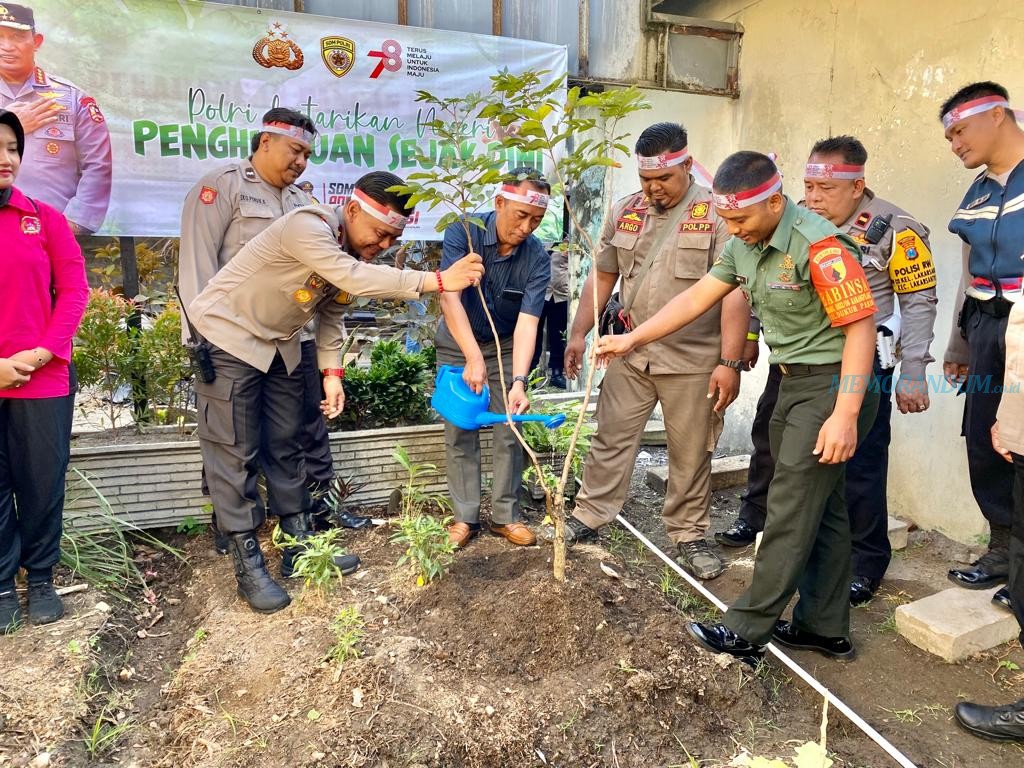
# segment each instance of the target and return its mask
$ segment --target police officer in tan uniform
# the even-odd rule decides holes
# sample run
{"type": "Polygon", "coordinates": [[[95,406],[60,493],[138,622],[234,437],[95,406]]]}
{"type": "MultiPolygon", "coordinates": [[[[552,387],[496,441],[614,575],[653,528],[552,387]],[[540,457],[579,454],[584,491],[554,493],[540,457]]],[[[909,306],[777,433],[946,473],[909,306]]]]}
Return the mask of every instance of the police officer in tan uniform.
{"type": "MultiPolygon", "coordinates": [[[[742,353],[751,311],[738,291],[722,304],[710,309],[688,327],[611,363],[603,381],[596,416],[598,425],[584,469],[582,488],[565,534],[569,543],[596,537],[596,529],[614,519],[626,499],[636,452],[645,426],[657,402],[662,402],[668,443],[669,479],[663,513],[669,536],[677,547],[679,564],[701,579],[715,578],[724,570],[721,558],[705,539],[709,524],[712,454],[723,425],[723,411],[738,395],[742,353]]],[[[606,304],[617,281],[622,278],[622,295],[631,325],[644,322],[675,296],[706,275],[729,237],[713,206],[710,191],[693,182],[685,128],[673,123],[658,123],[645,130],[635,142],[642,190],[618,202],[605,224],[595,258],[596,271],[587,278],[566,350],[565,371],[572,378],[579,373],[587,334],[593,326],[592,281],[597,280],[599,309],[606,304]]]]}
{"type": "Polygon", "coordinates": [[[94,99],[68,80],[45,72],[35,64],[35,53],[43,43],[43,35],[36,32],[33,9],[23,5],[0,1],[0,107],[18,114],[26,135],[25,169],[19,180],[19,188],[28,195],[53,206],[63,213],[76,234],[87,234],[97,231],[103,223],[110,200],[112,163],[109,133],[103,114],[94,99]]]}
{"type": "MultiPolygon", "coordinates": [[[[287,212],[309,204],[311,198],[294,183],[306,168],[315,127],[309,117],[295,110],[278,107],[268,111],[262,118],[262,131],[253,135],[250,158],[213,170],[202,177],[187,195],[182,214],[179,266],[179,292],[186,307],[213,277],[249,240],[287,212]]],[[[323,512],[323,497],[334,475],[333,463],[327,429],[319,409],[321,385],[316,363],[315,327],[301,331],[302,353],[301,369],[304,377],[303,437],[307,480],[317,498],[318,512],[323,512]]],[[[369,525],[370,518],[340,512],[337,521],[345,527],[357,528],[369,525]]],[[[212,522],[216,551],[227,554],[227,541],[218,528],[215,514],[212,522]]],[[[183,324],[183,338],[189,338],[187,325],[183,324]]]]}
{"type": "MultiPolygon", "coordinates": [[[[295,560],[312,529],[312,500],[305,482],[299,420],[303,393],[299,331],[315,316],[319,316],[316,339],[318,364],[324,375],[323,413],[330,419],[342,411],[344,400],[341,359],[344,305],[337,300],[342,294],[414,299],[424,292],[465,288],[482,278],[481,258],[471,253],[443,273],[404,272],[363,262],[338,247],[366,257],[387,248],[401,235],[409,213],[408,198],[385,190],[401,180],[387,173],[388,179],[360,180],[345,207],[306,206],[283,216],[246,244],[190,304],[187,312],[208,350],[216,378],[196,384],[200,443],[211,495],[221,528],[229,536],[239,594],[257,612],[277,612],[290,602],[288,595],[269,575],[255,533],[266,517],[256,483],[259,468],[266,477],[269,502],[280,518],[280,529],[298,542],[283,549],[281,576],[294,575],[295,560]]],[[[336,561],[343,573],[357,568],[359,559],[348,555],[336,561]]]]}
{"type": "MultiPolygon", "coordinates": [[[[877,590],[892,557],[888,536],[887,482],[892,392],[901,413],[923,413],[930,406],[925,369],[933,359],[929,352],[936,315],[936,273],[929,246],[929,229],[902,209],[876,195],[865,183],[866,148],[852,135],[824,138],[814,145],[805,168],[803,205],[833,223],[859,245],[861,260],[877,309],[878,332],[874,370],[881,388],[878,412],[873,425],[846,469],[846,492],[852,539],[852,570],[849,601],[855,606],[869,601],[877,590]],[[902,349],[900,374],[895,376],[897,342],[902,349]]],[[[774,367],[758,406],[753,441],[760,456],[752,457],[748,488],[735,524],[715,538],[729,547],[752,543],[755,533],[764,529],[768,488],[774,467],[768,446],[768,426],[778,395],[781,376],[774,367]]]]}

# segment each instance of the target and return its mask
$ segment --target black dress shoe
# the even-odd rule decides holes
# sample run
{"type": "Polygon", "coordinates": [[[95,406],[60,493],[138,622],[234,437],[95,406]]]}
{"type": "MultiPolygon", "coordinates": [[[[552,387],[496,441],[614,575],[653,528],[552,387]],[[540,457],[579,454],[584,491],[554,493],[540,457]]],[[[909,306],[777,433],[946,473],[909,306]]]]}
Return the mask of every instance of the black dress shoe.
{"type": "Polygon", "coordinates": [[[736,634],[723,624],[706,625],[698,622],[688,622],[686,628],[690,635],[703,647],[713,653],[724,653],[735,657],[752,666],[756,666],[758,661],[764,656],[764,646],[751,644],[736,634]]]}
{"type": "Polygon", "coordinates": [[[965,702],[957,704],[954,711],[956,719],[961,726],[977,736],[998,741],[1024,741],[1024,698],[1016,703],[1002,706],[991,707],[965,702]]]}
{"type": "Polygon", "coordinates": [[[370,517],[357,515],[347,511],[342,511],[333,516],[333,520],[340,527],[352,529],[361,529],[371,525],[372,521],[370,517]]]}
{"type": "Polygon", "coordinates": [[[968,568],[953,569],[948,572],[948,577],[950,581],[961,587],[974,590],[986,589],[1004,582],[1008,579],[1009,569],[1008,555],[1005,549],[996,549],[987,552],[968,568]]]}
{"type": "Polygon", "coordinates": [[[783,621],[777,621],[772,636],[774,640],[783,645],[790,648],[805,650],[812,650],[841,661],[851,661],[855,656],[855,649],[848,637],[826,637],[796,628],[791,622],[783,621]]]}
{"type": "Polygon", "coordinates": [[[750,545],[755,541],[758,531],[753,528],[748,522],[739,516],[734,522],[730,528],[723,532],[716,533],[714,537],[719,544],[730,547],[744,547],[750,545]]]}
{"type": "Polygon", "coordinates": [[[850,606],[855,607],[868,603],[872,599],[880,584],[880,580],[868,577],[856,576],[850,581],[850,606]]]}
{"type": "Polygon", "coordinates": [[[1010,594],[1008,587],[1003,587],[994,594],[992,598],[992,603],[1007,610],[1012,612],[1013,610],[1010,594]]]}

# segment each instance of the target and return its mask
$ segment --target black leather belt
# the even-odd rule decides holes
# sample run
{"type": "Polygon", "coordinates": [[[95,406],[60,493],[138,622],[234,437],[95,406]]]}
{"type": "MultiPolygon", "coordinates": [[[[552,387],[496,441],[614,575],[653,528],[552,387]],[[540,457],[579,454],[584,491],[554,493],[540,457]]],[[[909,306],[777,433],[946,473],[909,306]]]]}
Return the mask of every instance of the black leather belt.
{"type": "Polygon", "coordinates": [[[837,374],[841,372],[841,363],[823,364],[793,364],[779,363],[779,369],[784,376],[812,375],[821,374],[837,374]]]}
{"type": "Polygon", "coordinates": [[[972,297],[979,311],[985,314],[998,319],[1005,318],[1009,316],[1013,303],[1006,299],[1001,297],[994,297],[988,300],[982,300],[972,297]]]}

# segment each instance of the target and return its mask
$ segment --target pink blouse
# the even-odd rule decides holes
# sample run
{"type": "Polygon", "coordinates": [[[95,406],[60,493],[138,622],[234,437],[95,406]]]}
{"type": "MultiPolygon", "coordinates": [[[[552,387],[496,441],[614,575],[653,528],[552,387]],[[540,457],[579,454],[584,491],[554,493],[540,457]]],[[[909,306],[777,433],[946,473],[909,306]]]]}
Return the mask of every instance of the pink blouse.
{"type": "Polygon", "coordinates": [[[0,357],[9,357],[23,350],[41,347],[53,353],[53,360],[31,374],[31,380],[20,388],[0,389],[0,398],[41,398],[65,396],[69,394],[69,365],[72,349],[72,340],[85,312],[88,295],[84,258],[64,216],[53,208],[39,201],[30,200],[15,187],[8,204],[0,207],[0,357]]]}

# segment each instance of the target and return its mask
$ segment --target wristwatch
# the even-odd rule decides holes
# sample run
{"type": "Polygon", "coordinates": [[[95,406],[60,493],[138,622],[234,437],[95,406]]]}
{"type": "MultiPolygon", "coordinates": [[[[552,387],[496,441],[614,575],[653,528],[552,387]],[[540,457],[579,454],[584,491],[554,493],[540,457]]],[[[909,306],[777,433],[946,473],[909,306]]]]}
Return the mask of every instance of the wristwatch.
{"type": "Polygon", "coordinates": [[[739,372],[743,371],[745,367],[743,360],[729,360],[722,358],[720,358],[719,364],[733,369],[739,372]]]}
{"type": "Polygon", "coordinates": [[[524,389],[527,389],[529,385],[529,381],[527,376],[523,375],[514,376],[512,380],[513,384],[516,382],[522,382],[524,386],[524,389]]]}

